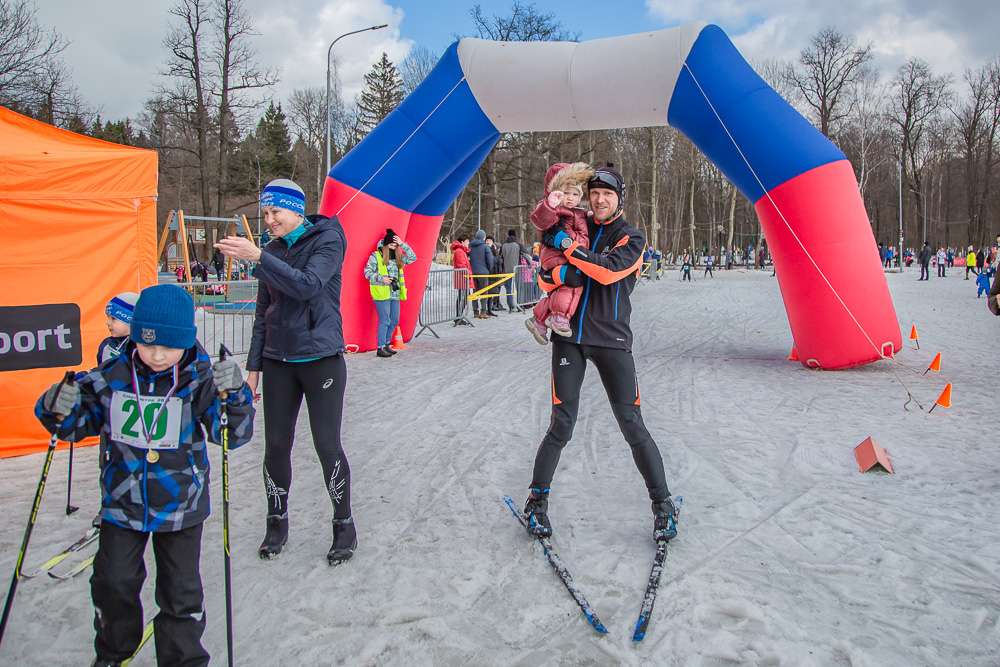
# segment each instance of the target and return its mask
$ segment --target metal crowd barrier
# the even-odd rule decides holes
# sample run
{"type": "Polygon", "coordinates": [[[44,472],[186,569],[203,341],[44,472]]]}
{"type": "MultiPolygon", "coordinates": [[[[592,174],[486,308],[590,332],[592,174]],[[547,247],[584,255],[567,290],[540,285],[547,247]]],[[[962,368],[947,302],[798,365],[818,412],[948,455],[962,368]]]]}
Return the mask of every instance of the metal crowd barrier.
{"type": "Polygon", "coordinates": [[[220,344],[224,344],[235,355],[246,354],[249,350],[256,307],[258,284],[256,278],[250,280],[193,282],[175,283],[190,292],[195,300],[195,322],[198,332],[198,339],[209,354],[214,355],[218,350],[220,344]]]}
{"type": "Polygon", "coordinates": [[[515,267],[514,272],[514,280],[513,284],[515,293],[515,302],[519,308],[526,309],[535,304],[544,294],[537,282],[537,277],[540,266],[536,264],[532,266],[522,265],[515,267]]]}
{"type": "Polygon", "coordinates": [[[466,316],[469,307],[468,298],[472,291],[469,287],[472,279],[466,269],[448,269],[432,269],[429,273],[420,308],[418,319],[419,329],[414,338],[418,336],[426,329],[436,337],[440,337],[431,327],[451,321],[455,327],[460,324],[471,325],[466,316]]]}

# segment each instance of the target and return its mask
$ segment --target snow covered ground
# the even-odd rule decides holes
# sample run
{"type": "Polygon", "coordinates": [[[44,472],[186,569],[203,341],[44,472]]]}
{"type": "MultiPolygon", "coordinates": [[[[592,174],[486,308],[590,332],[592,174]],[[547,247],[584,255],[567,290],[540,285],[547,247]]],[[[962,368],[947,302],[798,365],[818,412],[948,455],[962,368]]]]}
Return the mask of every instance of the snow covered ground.
{"type": "MultiPolygon", "coordinates": [[[[534,343],[518,316],[506,315],[468,327],[438,326],[439,340],[425,333],[390,361],[369,354],[350,356],[344,439],[354,479],[353,502],[361,543],[353,561],[333,570],[326,565],[330,509],[302,410],[294,460],[290,544],[277,562],[259,562],[256,552],[264,527],[260,437],[231,455],[236,662],[246,665],[960,665],[996,665],[1000,651],[1000,458],[990,406],[995,406],[997,320],[956,268],[948,278],[918,283],[916,271],[887,275],[906,346],[895,363],[884,361],[849,371],[821,372],[786,361],[792,342],[776,281],[766,272],[717,272],[717,278],[681,284],[674,271],[634,292],[635,354],[647,425],[661,447],[672,492],[684,497],[679,536],[672,544],[645,642],[630,642],[654,550],[648,498],[592,368],[585,383],[580,420],[552,486],[553,542],[610,633],[596,635],[501,499],[506,492],[522,505],[536,448],[549,420],[548,350],[534,343]],[[852,449],[869,435],[886,448],[897,474],[858,472],[852,449]],[[953,408],[926,413],[949,380],[954,383],[953,408]],[[919,375],[941,351],[942,371],[919,375]],[[919,329],[920,351],[906,340],[912,323],[919,329]],[[906,385],[925,410],[907,402],[906,385]]],[[[68,581],[22,580],[0,657],[5,665],[83,665],[92,658],[92,611],[86,575],[68,581]]],[[[58,452],[27,559],[30,568],[84,531],[98,505],[94,447],[77,451],[73,497],[81,512],[64,517],[66,455],[58,452]]],[[[6,517],[0,530],[0,582],[11,574],[43,458],[35,455],[0,461],[0,498],[6,517]]],[[[226,662],[220,483],[217,465],[212,482],[215,512],[206,525],[202,561],[209,625],[203,642],[219,664],[226,662]]],[[[147,617],[153,614],[151,553],[147,553],[150,576],[144,595],[147,617]]],[[[150,645],[133,664],[155,664],[150,645]]]]}

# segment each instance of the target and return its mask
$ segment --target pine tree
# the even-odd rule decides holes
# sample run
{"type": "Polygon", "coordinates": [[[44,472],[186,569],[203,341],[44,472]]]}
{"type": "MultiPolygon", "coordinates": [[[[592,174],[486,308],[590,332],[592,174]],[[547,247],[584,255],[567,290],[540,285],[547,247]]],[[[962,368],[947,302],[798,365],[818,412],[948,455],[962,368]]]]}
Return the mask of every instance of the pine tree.
{"type": "Polygon", "coordinates": [[[393,110],[403,101],[403,85],[402,78],[398,70],[383,51],[380,61],[374,65],[371,71],[365,75],[366,87],[357,103],[358,118],[357,123],[358,131],[362,134],[367,134],[393,110]]]}
{"type": "Polygon", "coordinates": [[[290,154],[291,142],[285,116],[279,103],[276,107],[272,101],[264,115],[259,122],[256,131],[256,137],[261,147],[261,170],[270,178],[293,178],[293,165],[290,154]]]}

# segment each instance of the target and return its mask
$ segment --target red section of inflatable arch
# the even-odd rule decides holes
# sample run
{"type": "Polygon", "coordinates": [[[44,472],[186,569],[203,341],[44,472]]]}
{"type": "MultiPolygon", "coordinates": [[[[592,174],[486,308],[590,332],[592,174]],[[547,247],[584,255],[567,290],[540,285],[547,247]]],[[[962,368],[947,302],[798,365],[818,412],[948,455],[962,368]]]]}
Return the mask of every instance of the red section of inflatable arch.
{"type": "Polygon", "coordinates": [[[801,362],[807,366],[838,370],[864,364],[892,355],[901,348],[902,338],[871,228],[851,165],[847,160],[839,160],[808,171],[775,188],[755,204],[774,263],[794,340],[801,362]],[[823,320],[812,315],[820,310],[825,311],[823,320]],[[808,225],[796,226],[796,221],[808,221],[808,225]],[[859,256],[859,248],[871,257],[859,256]]]}
{"type": "Polygon", "coordinates": [[[348,246],[342,273],[341,307],[345,340],[349,350],[368,351],[375,349],[377,342],[377,317],[368,283],[363,274],[365,264],[387,228],[391,228],[409,244],[417,256],[416,262],[406,267],[404,272],[409,298],[401,303],[400,324],[405,342],[412,338],[419,314],[420,305],[443,216],[428,216],[410,213],[361,192],[332,178],[328,178],[325,184],[319,214],[326,216],[337,215],[346,233],[348,246]]]}

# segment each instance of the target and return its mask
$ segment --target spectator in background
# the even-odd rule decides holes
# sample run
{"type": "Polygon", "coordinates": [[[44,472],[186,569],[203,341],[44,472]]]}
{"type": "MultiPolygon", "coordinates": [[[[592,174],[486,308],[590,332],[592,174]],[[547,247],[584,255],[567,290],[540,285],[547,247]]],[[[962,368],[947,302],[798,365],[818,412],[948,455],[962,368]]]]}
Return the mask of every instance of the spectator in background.
{"type": "MultiPolygon", "coordinates": [[[[478,230],[474,239],[470,242],[469,251],[469,259],[476,292],[484,290],[489,283],[488,275],[492,273],[493,257],[492,251],[486,240],[486,233],[482,230],[478,230]]],[[[488,298],[484,293],[473,299],[474,317],[478,319],[486,319],[497,316],[492,311],[488,298]]]]}
{"type": "Polygon", "coordinates": [[[921,269],[921,277],[917,280],[929,280],[929,266],[933,252],[930,247],[928,241],[925,241],[924,245],[919,254],[918,259],[921,269]]]}
{"type": "Polygon", "coordinates": [[[966,257],[966,273],[965,280],[969,280],[969,272],[977,273],[975,267],[976,261],[976,257],[973,246],[970,245],[968,249],[968,253],[966,257]]]}
{"type": "Polygon", "coordinates": [[[980,250],[976,254],[976,264],[977,274],[981,273],[984,271],[986,263],[986,253],[984,248],[980,248],[980,250]]]}
{"type": "MultiPolygon", "coordinates": [[[[490,284],[496,282],[498,274],[502,273],[502,262],[500,257],[499,246],[491,235],[487,235],[486,240],[491,252],[493,256],[493,261],[491,271],[492,276],[489,281],[490,284]]],[[[500,302],[500,286],[498,285],[491,288],[489,293],[491,297],[489,301],[491,311],[495,314],[497,311],[504,310],[500,302]]]]}
{"type": "Polygon", "coordinates": [[[453,268],[457,270],[455,274],[455,287],[458,292],[456,304],[456,313],[455,324],[471,324],[464,318],[464,312],[467,305],[472,272],[469,257],[470,240],[466,234],[459,234],[450,247],[453,254],[453,268]]]}
{"type": "Polygon", "coordinates": [[[213,254],[212,261],[213,265],[216,271],[217,280],[225,280],[224,269],[225,271],[225,256],[217,248],[213,254]]]}
{"type": "Polygon", "coordinates": [[[394,356],[397,352],[390,347],[394,330],[398,326],[400,302],[407,299],[407,293],[403,267],[416,261],[416,254],[391,228],[387,228],[384,238],[380,240],[364,266],[364,275],[370,286],[370,291],[378,316],[376,357],[387,358],[394,356]]]}
{"type": "Polygon", "coordinates": [[[938,272],[938,277],[946,277],[947,257],[946,253],[944,248],[939,248],[936,257],[938,272]]]}
{"type": "MultiPolygon", "coordinates": [[[[526,248],[517,239],[515,229],[509,229],[505,242],[500,247],[498,255],[501,263],[500,272],[506,274],[514,273],[516,269],[520,264],[522,259],[530,261],[531,257],[526,248]]],[[[517,306],[514,298],[514,278],[507,278],[501,286],[505,290],[509,313],[524,311],[517,306]]]]}

